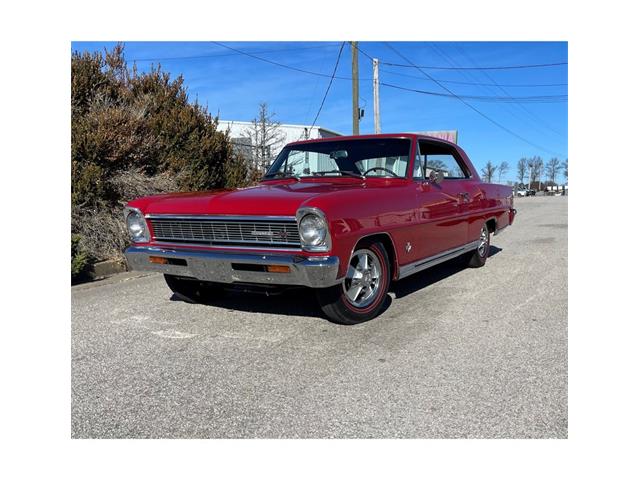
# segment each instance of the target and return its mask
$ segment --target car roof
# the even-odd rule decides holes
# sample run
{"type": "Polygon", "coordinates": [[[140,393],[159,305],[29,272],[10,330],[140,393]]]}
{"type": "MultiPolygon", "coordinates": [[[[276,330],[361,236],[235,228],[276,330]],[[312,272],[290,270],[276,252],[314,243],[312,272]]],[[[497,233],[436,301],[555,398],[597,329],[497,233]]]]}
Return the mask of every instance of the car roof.
{"type": "Polygon", "coordinates": [[[287,145],[295,145],[333,141],[363,140],[381,138],[402,138],[414,140],[422,139],[457,147],[457,145],[453,143],[443,139],[415,133],[387,133],[383,134],[373,134],[359,135],[343,136],[329,137],[297,141],[288,143],[287,145]]]}

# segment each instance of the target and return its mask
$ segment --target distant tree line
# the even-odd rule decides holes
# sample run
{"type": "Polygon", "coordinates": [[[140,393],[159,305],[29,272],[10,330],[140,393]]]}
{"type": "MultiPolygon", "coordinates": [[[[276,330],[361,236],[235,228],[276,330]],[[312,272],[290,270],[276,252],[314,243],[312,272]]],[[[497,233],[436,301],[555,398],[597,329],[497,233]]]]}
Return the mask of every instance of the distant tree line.
{"type": "Polygon", "coordinates": [[[233,146],[228,133],[218,130],[217,120],[200,103],[190,101],[181,76],[173,79],[158,66],[143,74],[134,67],[128,67],[123,55],[124,47],[118,44],[113,50],[102,53],[73,52],[71,64],[71,165],[72,241],[72,270],[81,275],[90,261],[121,257],[122,250],[128,242],[121,209],[127,201],[140,196],[171,191],[204,190],[243,186],[254,180],[253,167],[233,146]]]}
{"type": "MultiPolygon", "coordinates": [[[[545,163],[540,156],[536,156],[528,158],[521,158],[516,165],[516,185],[534,188],[541,190],[550,185],[557,185],[561,176],[564,177],[564,181],[568,182],[568,158],[563,161],[555,157],[550,159],[545,163]],[[543,177],[546,177],[546,181],[543,181],[543,177]]],[[[494,164],[490,159],[481,170],[481,176],[485,182],[494,182],[501,183],[503,175],[507,173],[510,168],[508,162],[504,161],[499,165],[494,164]]],[[[510,181],[508,184],[515,183],[510,181]]]]}

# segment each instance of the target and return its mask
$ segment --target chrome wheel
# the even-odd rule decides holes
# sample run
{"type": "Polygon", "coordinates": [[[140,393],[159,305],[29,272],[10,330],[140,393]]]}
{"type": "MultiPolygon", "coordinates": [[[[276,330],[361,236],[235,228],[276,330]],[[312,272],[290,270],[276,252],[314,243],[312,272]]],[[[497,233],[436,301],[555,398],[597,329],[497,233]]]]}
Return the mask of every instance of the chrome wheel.
{"type": "Polygon", "coordinates": [[[352,305],[358,308],[364,308],[371,304],[377,296],[381,282],[381,274],[382,270],[379,258],[370,250],[366,249],[356,250],[351,258],[347,274],[342,284],[346,298],[352,305]]]}
{"type": "Polygon", "coordinates": [[[482,228],[480,236],[478,248],[478,252],[481,257],[484,257],[485,255],[488,243],[489,235],[488,229],[486,225],[485,224],[482,228]]]}

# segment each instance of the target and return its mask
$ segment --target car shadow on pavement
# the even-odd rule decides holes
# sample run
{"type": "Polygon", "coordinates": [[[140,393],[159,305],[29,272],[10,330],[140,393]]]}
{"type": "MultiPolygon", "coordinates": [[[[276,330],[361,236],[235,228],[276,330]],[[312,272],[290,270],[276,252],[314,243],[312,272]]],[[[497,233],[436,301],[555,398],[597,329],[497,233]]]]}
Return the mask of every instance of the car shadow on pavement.
{"type": "MultiPolygon", "coordinates": [[[[268,295],[256,293],[250,293],[239,291],[225,291],[224,295],[217,298],[211,298],[201,302],[199,304],[246,312],[318,318],[327,318],[319,307],[315,294],[311,288],[300,287],[286,290],[279,294],[272,294],[268,295]]],[[[187,303],[195,303],[175,293],[170,297],[170,301],[177,301],[187,303]]],[[[387,294],[380,314],[387,310],[391,304],[391,297],[387,294]]]]}
{"type": "MultiPolygon", "coordinates": [[[[389,290],[395,294],[396,298],[401,298],[414,293],[428,286],[436,283],[469,268],[463,261],[462,258],[458,257],[420,272],[398,281],[392,283],[389,290]]],[[[503,249],[491,245],[488,254],[489,258],[498,253],[503,249]]]]}
{"type": "MultiPolygon", "coordinates": [[[[303,287],[290,288],[276,294],[272,293],[268,295],[240,290],[229,290],[219,297],[203,300],[201,304],[221,308],[240,311],[292,316],[315,317],[326,318],[319,306],[312,289],[303,287]]],[[[468,268],[458,259],[454,259],[415,274],[400,281],[392,282],[389,291],[395,293],[396,298],[402,298],[468,268]]],[[[194,303],[175,293],[170,297],[170,301],[178,301],[188,303],[194,303]]],[[[387,295],[380,313],[381,314],[388,309],[391,303],[391,297],[387,295]]],[[[502,249],[491,245],[489,252],[489,257],[499,253],[502,249]]]]}
{"type": "MultiPolygon", "coordinates": [[[[313,290],[303,287],[289,289],[277,294],[264,294],[240,291],[226,291],[220,297],[203,300],[200,304],[231,310],[292,316],[323,317],[323,314],[317,303],[313,290]]],[[[187,303],[193,303],[174,293],[171,297],[170,301],[181,301],[187,303]]]]}

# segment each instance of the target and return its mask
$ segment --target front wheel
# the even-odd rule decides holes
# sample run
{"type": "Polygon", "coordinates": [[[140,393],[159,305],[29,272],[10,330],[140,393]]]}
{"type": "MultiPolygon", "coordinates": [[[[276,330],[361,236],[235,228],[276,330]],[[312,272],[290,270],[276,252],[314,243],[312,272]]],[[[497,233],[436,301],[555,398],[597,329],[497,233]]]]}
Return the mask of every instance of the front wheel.
{"type": "Polygon", "coordinates": [[[388,255],[383,245],[378,242],[360,244],[354,251],[349,263],[346,275],[342,282],[336,286],[315,291],[321,308],[330,320],[336,323],[348,325],[358,324],[376,317],[380,312],[384,304],[390,281],[390,269],[388,255]]]}

